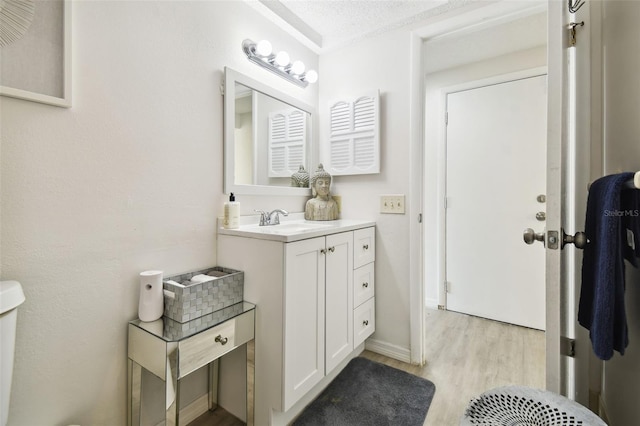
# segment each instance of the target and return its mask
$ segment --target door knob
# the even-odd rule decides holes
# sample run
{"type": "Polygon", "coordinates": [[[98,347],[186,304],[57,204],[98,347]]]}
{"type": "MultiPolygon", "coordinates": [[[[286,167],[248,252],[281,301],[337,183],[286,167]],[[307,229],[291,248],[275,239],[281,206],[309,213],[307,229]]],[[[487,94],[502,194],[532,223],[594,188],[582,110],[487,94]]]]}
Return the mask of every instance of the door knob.
{"type": "Polygon", "coordinates": [[[544,245],[545,239],[545,234],[544,232],[540,233],[536,233],[533,229],[529,228],[528,228],[524,231],[523,236],[524,242],[527,244],[532,244],[536,241],[541,241],[544,245]]]}
{"type": "Polygon", "coordinates": [[[565,244],[569,244],[574,243],[575,247],[580,249],[584,249],[587,244],[588,240],[584,232],[576,232],[575,235],[568,235],[562,230],[563,237],[562,244],[562,248],[564,248],[565,244]]]}

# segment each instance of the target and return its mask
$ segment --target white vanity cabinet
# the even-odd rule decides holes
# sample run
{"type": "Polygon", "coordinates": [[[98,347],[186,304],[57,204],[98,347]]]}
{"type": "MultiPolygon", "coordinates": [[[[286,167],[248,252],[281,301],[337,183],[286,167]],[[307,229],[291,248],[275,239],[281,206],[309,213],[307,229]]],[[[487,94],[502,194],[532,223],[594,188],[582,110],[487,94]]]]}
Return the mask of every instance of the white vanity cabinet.
{"type": "Polygon", "coordinates": [[[285,244],[284,333],[284,393],[283,410],[287,411],[303,396],[313,388],[324,376],[335,368],[353,349],[353,312],[352,308],[353,250],[353,231],[336,234],[285,244]]]}
{"type": "MultiPolygon", "coordinates": [[[[242,236],[242,229],[230,231],[220,230],[218,237],[218,262],[232,268],[244,271],[244,299],[256,304],[254,413],[256,425],[287,425],[333,379],[349,360],[363,349],[362,342],[375,330],[373,271],[375,256],[375,223],[360,221],[333,221],[321,230],[293,235],[278,235],[278,225],[262,230],[248,227],[247,236],[242,236]],[[361,327],[363,321],[368,321],[368,327],[361,327]]],[[[296,226],[280,227],[282,234],[296,226]]]]}

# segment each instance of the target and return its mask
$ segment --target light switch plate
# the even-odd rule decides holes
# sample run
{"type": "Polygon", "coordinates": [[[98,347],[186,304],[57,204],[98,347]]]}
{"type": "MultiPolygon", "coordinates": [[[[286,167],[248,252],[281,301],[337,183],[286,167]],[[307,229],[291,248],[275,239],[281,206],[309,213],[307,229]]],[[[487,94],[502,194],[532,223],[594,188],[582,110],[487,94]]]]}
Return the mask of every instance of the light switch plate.
{"type": "Polygon", "coordinates": [[[399,195],[380,195],[380,213],[393,214],[405,214],[405,197],[404,193],[399,195]]]}

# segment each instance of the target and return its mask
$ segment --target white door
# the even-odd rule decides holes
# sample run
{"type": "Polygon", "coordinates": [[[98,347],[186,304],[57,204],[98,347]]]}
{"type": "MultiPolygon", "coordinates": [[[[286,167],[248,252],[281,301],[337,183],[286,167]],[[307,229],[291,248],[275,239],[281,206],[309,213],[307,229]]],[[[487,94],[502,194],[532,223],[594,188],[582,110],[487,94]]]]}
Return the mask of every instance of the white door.
{"type": "Polygon", "coordinates": [[[535,218],[537,213],[545,214],[546,206],[537,199],[546,192],[546,116],[547,112],[546,75],[537,75],[447,94],[447,107],[446,153],[447,159],[446,186],[446,309],[538,329],[545,327],[544,250],[532,250],[522,243],[522,228],[544,227],[544,223],[535,218]]]}

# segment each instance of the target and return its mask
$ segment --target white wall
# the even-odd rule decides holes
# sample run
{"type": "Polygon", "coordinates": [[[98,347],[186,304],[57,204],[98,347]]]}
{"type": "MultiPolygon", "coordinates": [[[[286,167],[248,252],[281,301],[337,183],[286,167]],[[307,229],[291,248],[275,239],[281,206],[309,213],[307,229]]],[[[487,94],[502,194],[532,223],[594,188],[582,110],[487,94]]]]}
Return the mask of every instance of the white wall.
{"type": "MultiPolygon", "coordinates": [[[[636,25],[640,17],[640,3],[624,1],[603,1],[603,67],[604,71],[605,167],[605,174],[640,170],[640,75],[640,57],[637,53],[640,36],[640,28],[636,25]]],[[[603,398],[611,426],[624,426],[638,423],[640,416],[640,407],[637,396],[640,392],[640,287],[640,272],[626,263],[626,291],[625,300],[630,343],[623,357],[616,352],[611,360],[604,363],[603,398]]]]}
{"type": "Polygon", "coordinates": [[[444,237],[444,219],[442,214],[444,167],[443,123],[444,111],[441,101],[441,92],[444,88],[528,69],[546,66],[546,14],[543,13],[518,21],[455,37],[448,37],[425,42],[423,49],[423,69],[430,71],[425,77],[425,136],[424,205],[425,299],[427,306],[434,308],[445,303],[441,288],[444,280],[444,255],[440,247],[440,242],[444,237]],[[518,39],[521,27],[526,27],[530,33],[523,35],[522,44],[513,41],[518,39]],[[480,39],[484,43],[476,43],[480,39]],[[451,52],[459,52],[453,56],[451,52]],[[447,65],[452,67],[444,69],[447,65]]]}
{"type": "MultiPolygon", "coordinates": [[[[379,195],[384,194],[407,194],[407,204],[412,203],[408,196],[411,177],[409,173],[410,103],[410,46],[411,36],[408,31],[398,31],[369,39],[343,49],[322,55],[320,59],[320,94],[318,110],[322,123],[327,121],[329,102],[334,99],[355,97],[366,93],[373,89],[379,89],[381,97],[381,174],[350,176],[335,176],[332,183],[332,193],[342,196],[342,217],[376,220],[376,233],[376,331],[372,339],[382,342],[401,356],[408,356],[409,344],[409,215],[379,214],[379,195]]],[[[328,140],[327,128],[320,127],[320,141],[328,140]]]]}
{"type": "MultiPolygon", "coordinates": [[[[221,84],[224,66],[230,66],[310,104],[317,105],[318,85],[302,90],[249,62],[241,50],[242,39],[269,39],[277,49],[285,49],[317,70],[318,57],[242,2],[196,1],[89,1],[73,3],[73,108],[67,109],[1,97],[1,278],[21,281],[27,298],[18,315],[18,330],[10,425],[125,425],[126,373],[126,323],[137,316],[138,272],[149,269],[162,269],[169,275],[216,264],[215,217],[222,215],[222,141],[223,133],[221,84]]],[[[242,215],[255,208],[283,208],[302,212],[305,197],[240,197],[242,215]]]]}
{"type": "Polygon", "coordinates": [[[456,32],[428,40],[424,44],[423,56],[424,60],[424,72],[429,74],[485,60],[490,57],[496,57],[534,48],[546,44],[547,32],[547,15],[544,11],[530,15],[482,29],[461,29],[456,32]]]}

